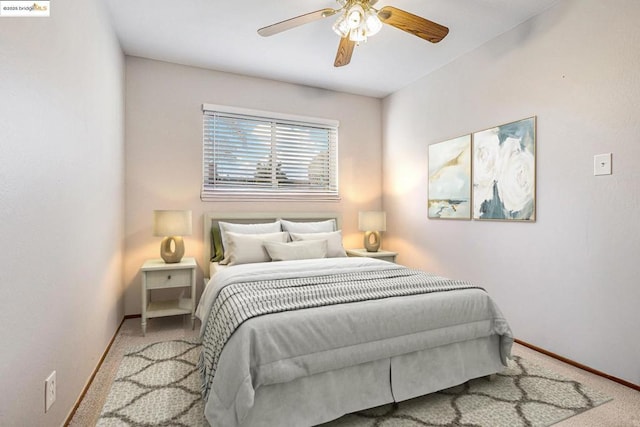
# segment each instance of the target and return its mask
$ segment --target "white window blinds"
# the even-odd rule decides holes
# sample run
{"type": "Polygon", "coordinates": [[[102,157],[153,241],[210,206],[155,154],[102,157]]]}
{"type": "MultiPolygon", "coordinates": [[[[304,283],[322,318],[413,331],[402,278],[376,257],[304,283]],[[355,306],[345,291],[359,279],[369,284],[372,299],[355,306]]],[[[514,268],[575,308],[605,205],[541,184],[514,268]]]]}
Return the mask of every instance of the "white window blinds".
{"type": "Polygon", "coordinates": [[[220,198],[325,200],[338,198],[337,154],[338,122],[321,119],[314,119],[208,105],[203,106],[203,180],[201,196],[202,200],[215,200],[220,198]]]}

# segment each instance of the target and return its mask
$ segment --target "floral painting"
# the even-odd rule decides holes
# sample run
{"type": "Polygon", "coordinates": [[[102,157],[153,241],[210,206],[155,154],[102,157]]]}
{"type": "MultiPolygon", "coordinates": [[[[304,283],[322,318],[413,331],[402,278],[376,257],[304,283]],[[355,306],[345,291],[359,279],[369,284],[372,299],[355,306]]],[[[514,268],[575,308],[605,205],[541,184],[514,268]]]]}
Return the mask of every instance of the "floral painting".
{"type": "Polygon", "coordinates": [[[535,117],[532,117],[482,131],[473,134],[473,219],[535,221],[535,117]]]}
{"type": "Polygon", "coordinates": [[[429,146],[429,155],[428,159],[429,171],[428,196],[428,218],[467,219],[471,219],[471,135],[466,135],[429,146]]]}

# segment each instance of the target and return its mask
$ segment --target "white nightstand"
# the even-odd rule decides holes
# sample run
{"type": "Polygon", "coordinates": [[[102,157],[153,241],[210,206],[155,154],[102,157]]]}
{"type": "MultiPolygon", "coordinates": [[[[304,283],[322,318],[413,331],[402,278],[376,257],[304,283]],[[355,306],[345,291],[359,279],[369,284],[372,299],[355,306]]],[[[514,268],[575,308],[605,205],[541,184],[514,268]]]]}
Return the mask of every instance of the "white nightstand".
{"type": "Polygon", "coordinates": [[[379,250],[376,252],[369,252],[365,249],[347,249],[346,252],[348,256],[353,257],[366,257],[375,258],[390,262],[395,263],[396,258],[397,254],[396,252],[387,251],[383,250],[379,250]]]}
{"type": "Polygon", "coordinates": [[[191,257],[185,257],[178,263],[167,264],[161,259],[155,259],[147,260],[141,268],[142,278],[142,318],[141,323],[143,335],[146,335],[146,324],[148,318],[178,315],[191,314],[192,329],[194,327],[195,315],[196,277],[196,269],[197,265],[195,259],[191,257]],[[166,301],[151,301],[151,291],[158,289],[168,289],[171,288],[190,288],[190,295],[186,298],[183,291],[178,299],[166,301]]]}

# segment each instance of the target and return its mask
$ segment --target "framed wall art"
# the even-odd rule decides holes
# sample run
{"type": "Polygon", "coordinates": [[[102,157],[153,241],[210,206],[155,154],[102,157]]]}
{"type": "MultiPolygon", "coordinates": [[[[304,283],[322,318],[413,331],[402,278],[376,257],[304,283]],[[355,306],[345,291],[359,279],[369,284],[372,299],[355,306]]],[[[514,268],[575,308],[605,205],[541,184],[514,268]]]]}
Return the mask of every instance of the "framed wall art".
{"type": "Polygon", "coordinates": [[[428,192],[428,217],[444,219],[471,219],[471,134],[430,145],[428,151],[428,171],[429,175],[428,192]]]}
{"type": "Polygon", "coordinates": [[[473,133],[473,218],[480,220],[535,221],[536,203],[535,167],[536,137],[536,116],[473,133]]]}

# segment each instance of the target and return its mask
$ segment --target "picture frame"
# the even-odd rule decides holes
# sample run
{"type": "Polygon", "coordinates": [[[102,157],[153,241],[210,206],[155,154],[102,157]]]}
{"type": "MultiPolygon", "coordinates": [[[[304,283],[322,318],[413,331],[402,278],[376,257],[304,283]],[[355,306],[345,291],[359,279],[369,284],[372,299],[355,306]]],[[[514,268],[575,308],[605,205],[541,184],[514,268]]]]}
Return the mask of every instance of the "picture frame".
{"type": "Polygon", "coordinates": [[[534,222],[536,218],[536,116],[527,118],[473,133],[473,220],[492,220],[534,222]]]}
{"type": "Polygon", "coordinates": [[[428,217],[432,219],[445,219],[470,220],[472,204],[471,177],[471,149],[472,145],[471,134],[468,134],[428,146],[428,171],[429,175],[428,192],[428,217]]]}

